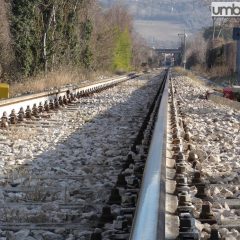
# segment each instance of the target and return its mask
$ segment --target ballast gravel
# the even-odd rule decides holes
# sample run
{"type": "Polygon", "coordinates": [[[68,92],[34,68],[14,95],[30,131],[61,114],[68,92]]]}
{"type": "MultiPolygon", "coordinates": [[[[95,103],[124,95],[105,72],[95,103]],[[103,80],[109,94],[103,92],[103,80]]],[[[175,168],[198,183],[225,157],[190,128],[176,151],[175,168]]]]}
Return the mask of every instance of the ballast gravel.
{"type": "MultiPolygon", "coordinates": [[[[221,239],[240,239],[240,234],[239,230],[229,226],[240,225],[240,218],[239,209],[229,206],[229,201],[235,201],[235,205],[240,206],[240,196],[239,192],[240,178],[240,112],[227,106],[217,104],[205,99],[206,92],[211,89],[206,86],[187,77],[177,75],[172,79],[176,90],[176,97],[180,104],[180,108],[184,115],[184,120],[187,125],[189,142],[185,144],[185,153],[187,158],[192,153],[197,154],[197,168],[200,170],[204,180],[210,186],[206,192],[210,201],[214,215],[217,221],[217,225],[213,225],[212,228],[218,228],[221,235],[221,239]]],[[[203,224],[201,228],[201,239],[209,239],[211,228],[209,224],[203,224]]],[[[194,212],[195,216],[199,216],[203,200],[192,197],[195,204],[195,208],[194,212]]],[[[196,193],[196,188],[192,187],[191,192],[193,197],[196,193]]]]}
{"type": "Polygon", "coordinates": [[[35,119],[16,126],[12,126],[7,130],[0,130],[0,235],[0,240],[72,240],[76,239],[83,240],[89,239],[104,204],[108,200],[111,189],[115,184],[123,163],[146,115],[160,84],[160,77],[155,73],[132,79],[110,89],[82,98],[78,102],[60,110],[46,115],[41,119],[35,119]],[[40,223],[49,224],[49,228],[37,229],[33,227],[40,223]],[[75,224],[78,228],[73,228],[71,224],[75,224]],[[5,226],[13,228],[6,230],[5,226]]]}

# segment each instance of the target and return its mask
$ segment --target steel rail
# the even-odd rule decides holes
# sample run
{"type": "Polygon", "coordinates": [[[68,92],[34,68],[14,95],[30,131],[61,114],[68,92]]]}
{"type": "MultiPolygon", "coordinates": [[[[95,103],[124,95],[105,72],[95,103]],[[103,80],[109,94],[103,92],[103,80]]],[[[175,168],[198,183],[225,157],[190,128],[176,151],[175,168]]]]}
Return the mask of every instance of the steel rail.
{"type": "Polygon", "coordinates": [[[11,115],[10,114],[13,109],[17,111],[21,108],[25,109],[29,106],[31,109],[34,104],[45,103],[43,102],[48,101],[53,100],[60,97],[67,96],[67,92],[69,91],[70,93],[77,94],[77,93],[84,94],[93,92],[109,86],[117,84],[123,81],[125,81],[133,77],[136,77],[136,75],[130,77],[125,75],[125,76],[118,77],[109,79],[104,81],[89,85],[75,88],[65,88],[57,90],[49,91],[33,94],[2,100],[0,100],[0,117],[2,116],[5,111],[7,115],[11,115]]]}
{"type": "Polygon", "coordinates": [[[129,240],[161,240],[165,239],[165,179],[166,171],[165,173],[166,147],[166,132],[167,116],[168,94],[168,90],[169,70],[167,70],[163,80],[162,90],[159,97],[160,104],[152,138],[149,153],[147,159],[142,183],[140,193],[138,200],[137,207],[135,213],[133,225],[130,236],[129,240]]]}

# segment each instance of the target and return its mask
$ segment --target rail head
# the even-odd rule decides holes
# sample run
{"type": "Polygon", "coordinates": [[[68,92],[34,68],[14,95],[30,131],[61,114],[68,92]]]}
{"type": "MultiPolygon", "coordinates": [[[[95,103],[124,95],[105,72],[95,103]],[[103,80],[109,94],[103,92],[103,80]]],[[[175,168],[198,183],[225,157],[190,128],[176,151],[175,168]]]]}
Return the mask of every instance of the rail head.
{"type": "Polygon", "coordinates": [[[160,105],[157,117],[149,152],[146,163],[143,179],[139,196],[132,229],[130,237],[130,240],[161,240],[165,239],[165,175],[166,133],[167,115],[168,93],[168,85],[169,73],[167,69],[165,77],[165,85],[164,89],[162,93],[160,105]]]}

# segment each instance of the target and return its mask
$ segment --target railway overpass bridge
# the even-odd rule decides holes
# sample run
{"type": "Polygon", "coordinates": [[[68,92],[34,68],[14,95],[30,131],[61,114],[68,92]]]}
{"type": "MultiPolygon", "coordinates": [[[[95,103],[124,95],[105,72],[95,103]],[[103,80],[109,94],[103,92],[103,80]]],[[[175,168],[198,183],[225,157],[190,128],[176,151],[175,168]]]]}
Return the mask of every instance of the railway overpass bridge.
{"type": "Polygon", "coordinates": [[[159,49],[154,49],[155,51],[156,52],[160,54],[180,54],[182,53],[182,49],[180,48],[175,49],[171,48],[157,48],[159,49]]]}
{"type": "Polygon", "coordinates": [[[165,65],[180,65],[182,61],[183,51],[181,47],[179,48],[156,48],[152,50],[159,55],[162,60],[162,64],[165,65]]]}

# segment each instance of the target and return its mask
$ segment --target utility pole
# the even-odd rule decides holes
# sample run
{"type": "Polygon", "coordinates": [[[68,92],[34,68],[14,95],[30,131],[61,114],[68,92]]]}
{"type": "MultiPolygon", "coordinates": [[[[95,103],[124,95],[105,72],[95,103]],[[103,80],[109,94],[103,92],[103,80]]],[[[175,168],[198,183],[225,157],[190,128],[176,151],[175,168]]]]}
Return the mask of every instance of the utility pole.
{"type": "Polygon", "coordinates": [[[178,35],[181,39],[181,44],[183,49],[182,50],[182,63],[185,70],[186,66],[186,38],[187,36],[184,28],[184,33],[182,34],[178,34],[178,35]]]}
{"type": "Polygon", "coordinates": [[[216,26],[216,20],[213,16],[212,18],[213,22],[213,29],[212,36],[212,40],[215,40],[215,36],[216,26]]]}
{"type": "Polygon", "coordinates": [[[186,67],[186,37],[185,28],[184,30],[184,50],[183,55],[184,53],[183,58],[184,70],[186,67]]]}

